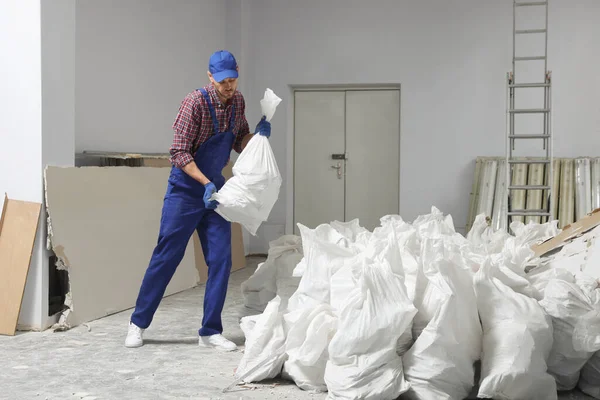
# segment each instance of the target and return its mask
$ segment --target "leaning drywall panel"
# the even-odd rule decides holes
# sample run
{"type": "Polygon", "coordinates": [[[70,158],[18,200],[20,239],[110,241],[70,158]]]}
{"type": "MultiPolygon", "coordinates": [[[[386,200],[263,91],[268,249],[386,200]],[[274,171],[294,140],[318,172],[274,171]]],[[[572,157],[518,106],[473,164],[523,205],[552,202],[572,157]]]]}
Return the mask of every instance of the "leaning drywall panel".
{"type": "Polygon", "coordinates": [[[40,203],[29,202],[10,199],[5,195],[2,205],[0,219],[0,334],[14,336],[20,311],[28,272],[36,236],[41,207],[40,203]]]}
{"type": "MultiPolygon", "coordinates": [[[[66,318],[61,319],[61,323],[73,326],[133,307],[145,272],[157,241],[162,207],[170,169],[164,168],[95,167],[48,167],[46,171],[46,200],[49,216],[49,238],[54,251],[69,272],[70,291],[68,301],[71,309],[66,318]]],[[[183,259],[167,288],[165,296],[196,286],[198,281],[198,273],[195,267],[193,243],[190,239],[183,259]]]]}

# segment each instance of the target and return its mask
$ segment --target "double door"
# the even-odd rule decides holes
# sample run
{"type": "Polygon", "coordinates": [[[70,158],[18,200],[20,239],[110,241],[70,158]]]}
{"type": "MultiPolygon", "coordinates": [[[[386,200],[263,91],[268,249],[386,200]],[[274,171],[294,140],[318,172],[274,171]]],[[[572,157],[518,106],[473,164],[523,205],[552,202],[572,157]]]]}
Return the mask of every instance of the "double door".
{"type": "Polygon", "coordinates": [[[400,98],[400,89],[381,89],[377,90],[333,90],[295,91],[294,96],[294,231],[298,235],[297,222],[312,228],[323,223],[328,223],[334,220],[347,221],[358,218],[361,225],[370,230],[378,226],[380,218],[385,215],[399,213],[400,98]]]}

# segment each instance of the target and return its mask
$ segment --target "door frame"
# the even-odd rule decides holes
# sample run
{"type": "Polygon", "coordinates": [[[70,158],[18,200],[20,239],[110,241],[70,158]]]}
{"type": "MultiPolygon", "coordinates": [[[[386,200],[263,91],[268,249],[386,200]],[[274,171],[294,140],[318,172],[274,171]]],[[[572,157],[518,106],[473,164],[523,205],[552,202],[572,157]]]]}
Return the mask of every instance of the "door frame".
{"type": "Polygon", "coordinates": [[[329,85],[323,84],[292,84],[288,85],[289,100],[287,109],[286,162],[286,181],[285,185],[286,195],[286,213],[285,234],[288,235],[294,234],[294,206],[295,184],[294,180],[295,150],[295,92],[340,91],[361,91],[384,90],[398,90],[400,98],[399,105],[399,129],[398,134],[399,139],[398,158],[399,172],[398,214],[400,214],[401,200],[400,194],[401,180],[401,168],[402,118],[402,92],[400,83],[392,83],[388,84],[333,84],[329,85]]]}

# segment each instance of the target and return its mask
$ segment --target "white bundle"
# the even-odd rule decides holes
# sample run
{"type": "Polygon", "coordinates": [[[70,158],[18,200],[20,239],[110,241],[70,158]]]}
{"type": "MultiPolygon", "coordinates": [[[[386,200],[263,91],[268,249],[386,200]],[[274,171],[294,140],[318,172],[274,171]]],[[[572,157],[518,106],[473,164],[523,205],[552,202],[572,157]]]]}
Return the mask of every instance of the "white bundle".
{"type": "Polygon", "coordinates": [[[337,331],[338,320],[331,307],[327,304],[322,304],[316,307],[305,309],[285,316],[285,322],[288,327],[288,333],[285,345],[285,351],[287,359],[283,365],[282,377],[289,380],[293,380],[298,387],[304,390],[323,392],[328,391],[324,379],[326,363],[329,357],[328,348],[331,339],[337,331]]]}
{"type": "Polygon", "coordinates": [[[583,367],[596,351],[600,350],[600,330],[589,327],[600,326],[600,291],[596,280],[583,278],[574,283],[558,279],[554,279],[549,282],[546,288],[544,297],[540,302],[546,313],[552,317],[554,341],[548,362],[548,371],[556,380],[558,390],[571,390],[575,388],[579,380],[580,372],[583,367]],[[595,332],[591,333],[592,328],[595,332]]]}
{"type": "Polygon", "coordinates": [[[403,357],[405,378],[412,386],[406,394],[406,399],[425,400],[450,400],[467,398],[474,384],[474,363],[480,358],[482,332],[476,305],[471,272],[449,261],[448,252],[443,240],[451,240],[451,237],[426,239],[422,243],[423,249],[423,269],[422,276],[427,280],[423,295],[419,295],[421,285],[418,286],[415,304],[419,310],[414,322],[417,332],[420,324],[427,323],[413,345],[403,357]]]}
{"type": "Polygon", "coordinates": [[[551,320],[535,299],[516,292],[504,283],[505,279],[498,279],[504,273],[488,258],[474,278],[478,306],[483,328],[483,345],[480,388],[478,394],[478,398],[489,398],[547,400],[557,399],[556,383],[553,377],[547,373],[547,362],[553,343],[551,320]]]}
{"type": "MultiPolygon", "coordinates": [[[[264,221],[266,221],[279,195],[282,179],[268,138],[260,135],[254,135],[240,155],[232,169],[233,175],[217,193],[210,198],[219,202],[216,212],[228,221],[241,223],[253,236],[264,221]]],[[[261,102],[262,114],[270,121],[280,100],[271,89],[267,89],[261,102]]]]}
{"type": "Polygon", "coordinates": [[[595,353],[592,357],[586,364],[582,370],[580,378],[578,385],[579,389],[586,394],[600,400],[600,351],[595,353]]]}
{"type": "Polygon", "coordinates": [[[265,308],[268,302],[277,295],[282,299],[282,309],[286,309],[288,299],[297,289],[299,282],[299,278],[292,276],[294,269],[303,257],[301,237],[294,235],[285,235],[275,240],[270,242],[267,259],[264,263],[259,263],[258,267],[252,276],[242,283],[241,288],[242,294],[244,298],[244,306],[252,310],[262,312],[265,308]]]}
{"type": "Polygon", "coordinates": [[[275,297],[268,304],[264,312],[259,315],[243,317],[240,324],[246,338],[244,354],[236,370],[236,378],[243,378],[243,381],[248,383],[277,377],[280,374],[283,364],[287,357],[285,353],[285,346],[286,335],[284,327],[282,313],[280,309],[281,301],[280,297],[275,297]]]}
{"type": "Polygon", "coordinates": [[[404,379],[401,357],[396,352],[396,344],[402,332],[406,332],[416,310],[408,298],[401,278],[385,259],[371,261],[364,259],[354,267],[359,278],[357,286],[352,290],[343,307],[339,319],[339,328],[329,346],[329,358],[325,372],[325,379],[329,393],[329,399],[368,400],[394,400],[411,386],[404,379]]]}

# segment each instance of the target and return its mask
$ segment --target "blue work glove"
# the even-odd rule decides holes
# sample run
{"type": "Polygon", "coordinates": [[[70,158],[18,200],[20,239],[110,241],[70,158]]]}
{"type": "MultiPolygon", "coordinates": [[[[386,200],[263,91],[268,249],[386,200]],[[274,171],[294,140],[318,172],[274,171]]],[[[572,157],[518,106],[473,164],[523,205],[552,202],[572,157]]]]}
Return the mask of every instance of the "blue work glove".
{"type": "Polygon", "coordinates": [[[269,121],[266,121],[266,116],[263,116],[260,121],[257,125],[255,131],[258,134],[262,136],[269,137],[270,137],[271,131],[271,125],[269,121]]]}
{"type": "Polygon", "coordinates": [[[203,198],[204,203],[206,208],[209,209],[216,209],[219,203],[215,200],[210,200],[211,197],[217,190],[215,186],[212,182],[210,182],[205,185],[205,192],[203,198]]]}

